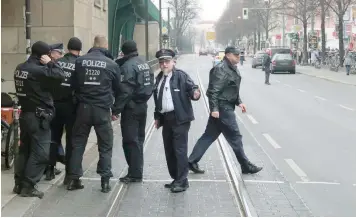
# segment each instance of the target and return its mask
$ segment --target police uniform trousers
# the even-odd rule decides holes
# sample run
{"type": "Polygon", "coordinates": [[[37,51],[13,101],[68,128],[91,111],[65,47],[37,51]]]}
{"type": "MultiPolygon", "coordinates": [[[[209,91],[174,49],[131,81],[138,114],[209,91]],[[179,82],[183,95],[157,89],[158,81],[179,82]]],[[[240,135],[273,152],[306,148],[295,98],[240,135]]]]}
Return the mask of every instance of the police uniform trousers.
{"type": "Polygon", "coordinates": [[[128,170],[128,176],[135,178],[142,178],[143,174],[143,146],[145,138],[145,131],[147,115],[147,103],[135,103],[131,102],[128,106],[132,105],[134,107],[125,107],[121,115],[121,119],[122,143],[124,152],[127,163],[129,167],[128,170]]]}
{"type": "Polygon", "coordinates": [[[209,147],[219,136],[222,133],[233,150],[237,159],[240,164],[245,164],[248,160],[244,152],[242,140],[242,136],[239,130],[236,120],[236,116],[234,111],[235,107],[234,105],[227,105],[219,107],[219,118],[209,117],[207,125],[204,133],[199,139],[194,147],[192,152],[189,158],[189,163],[198,163],[201,159],[209,147]]]}
{"type": "MultiPolygon", "coordinates": [[[[54,103],[56,111],[55,116],[51,123],[51,128],[52,140],[50,154],[50,165],[55,166],[58,159],[59,150],[63,149],[62,144],[62,139],[64,128],[65,130],[66,139],[65,154],[65,158],[64,163],[68,163],[71,155],[72,149],[72,131],[75,120],[76,119],[75,114],[76,107],[72,100],[67,101],[58,101],[54,103]]],[[[68,170],[66,166],[66,173],[68,170]]]]}
{"type": "MultiPolygon", "coordinates": [[[[49,162],[50,145],[51,141],[51,136],[50,123],[52,118],[51,116],[45,117],[40,116],[37,112],[22,112],[20,116],[20,141],[19,152],[16,158],[15,165],[15,184],[19,185],[22,184],[26,186],[35,186],[39,182],[43,175],[46,167],[49,162]]],[[[54,113],[48,110],[48,114],[53,114],[54,113]]]]}
{"type": "Polygon", "coordinates": [[[162,115],[163,127],[162,131],[166,160],[169,172],[170,175],[176,185],[183,185],[188,182],[187,178],[189,170],[188,163],[188,134],[190,127],[190,121],[182,124],[177,124],[175,113],[174,111],[170,112],[164,113],[162,115]]]}
{"type": "Polygon", "coordinates": [[[82,162],[89,135],[92,127],[94,127],[96,134],[98,142],[99,158],[97,165],[97,173],[103,178],[109,178],[113,176],[111,171],[112,165],[113,131],[111,120],[112,122],[110,108],[104,108],[88,104],[80,103],[77,108],[76,114],[77,114],[75,122],[73,128],[72,149],[72,153],[70,158],[69,165],[68,178],[73,179],[78,179],[83,175],[82,162]]]}

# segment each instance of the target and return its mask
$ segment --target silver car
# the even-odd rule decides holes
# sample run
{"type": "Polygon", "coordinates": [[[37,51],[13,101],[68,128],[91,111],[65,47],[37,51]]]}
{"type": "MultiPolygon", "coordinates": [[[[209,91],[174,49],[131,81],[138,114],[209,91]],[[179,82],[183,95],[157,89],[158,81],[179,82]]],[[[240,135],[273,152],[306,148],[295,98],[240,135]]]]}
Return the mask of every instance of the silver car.
{"type": "Polygon", "coordinates": [[[264,59],[268,54],[266,52],[260,51],[261,52],[257,52],[254,56],[252,62],[252,68],[256,68],[258,66],[262,66],[263,64],[264,59]]]}

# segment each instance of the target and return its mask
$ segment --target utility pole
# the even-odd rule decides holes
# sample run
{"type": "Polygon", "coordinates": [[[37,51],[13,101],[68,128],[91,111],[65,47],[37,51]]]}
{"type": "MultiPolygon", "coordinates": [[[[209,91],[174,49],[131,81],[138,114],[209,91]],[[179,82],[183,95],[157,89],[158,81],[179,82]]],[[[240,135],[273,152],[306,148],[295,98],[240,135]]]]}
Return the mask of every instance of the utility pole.
{"type": "Polygon", "coordinates": [[[31,53],[31,15],[30,0],[25,0],[25,24],[26,42],[26,59],[28,59],[31,53]]]}
{"type": "Polygon", "coordinates": [[[149,15],[148,6],[148,0],[145,0],[145,12],[146,16],[145,23],[145,40],[146,56],[146,61],[149,61],[149,38],[148,33],[149,35],[148,26],[149,15]]]}
{"type": "Polygon", "coordinates": [[[170,48],[171,44],[171,33],[170,18],[170,9],[168,6],[168,34],[169,38],[168,43],[168,48],[170,48]]]}
{"type": "Polygon", "coordinates": [[[159,32],[160,30],[159,35],[159,48],[162,49],[162,0],[159,0],[159,32]]]}
{"type": "Polygon", "coordinates": [[[286,43],[285,36],[285,28],[286,30],[285,23],[285,15],[283,12],[282,19],[283,19],[282,22],[282,27],[283,25],[282,31],[282,35],[283,39],[282,37],[283,40],[282,43],[284,47],[286,43]]]}

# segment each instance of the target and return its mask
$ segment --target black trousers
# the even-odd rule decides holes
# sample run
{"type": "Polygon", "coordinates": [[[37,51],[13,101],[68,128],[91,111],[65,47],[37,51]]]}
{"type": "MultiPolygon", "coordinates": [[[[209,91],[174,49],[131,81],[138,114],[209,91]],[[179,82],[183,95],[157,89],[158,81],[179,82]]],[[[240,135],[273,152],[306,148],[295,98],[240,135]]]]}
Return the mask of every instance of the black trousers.
{"type": "MultiPolygon", "coordinates": [[[[56,164],[59,153],[58,150],[63,148],[62,143],[62,139],[64,128],[66,132],[65,160],[65,163],[68,163],[71,155],[72,149],[72,131],[74,123],[76,118],[75,113],[76,108],[72,101],[69,102],[55,102],[54,106],[56,110],[55,116],[51,123],[51,134],[52,134],[51,138],[52,140],[50,154],[50,165],[55,166],[56,164]]],[[[66,166],[66,173],[68,170],[66,166]]]]}
{"type": "Polygon", "coordinates": [[[192,152],[189,158],[189,163],[196,163],[200,161],[204,154],[210,146],[219,136],[222,132],[234,152],[236,157],[240,164],[245,164],[248,160],[244,152],[242,140],[242,136],[239,130],[236,120],[236,116],[233,109],[230,107],[220,107],[219,112],[219,118],[214,118],[210,116],[204,133],[199,139],[194,147],[192,152]]]}
{"type": "Polygon", "coordinates": [[[97,136],[98,141],[99,159],[97,166],[97,172],[101,177],[105,178],[109,178],[113,176],[111,171],[112,165],[113,132],[111,121],[111,116],[110,109],[107,109],[91,105],[81,103],[78,106],[76,114],[77,114],[73,129],[72,148],[73,146],[72,152],[69,163],[69,169],[68,174],[69,178],[73,179],[77,179],[83,176],[82,162],[85,149],[90,132],[92,126],[93,126],[97,136]]]}
{"type": "Polygon", "coordinates": [[[126,160],[129,167],[128,170],[128,176],[136,178],[142,178],[143,174],[143,146],[145,138],[145,131],[147,115],[147,103],[140,104],[135,104],[135,107],[133,108],[128,107],[123,110],[121,118],[122,144],[126,160]]]}
{"type": "Polygon", "coordinates": [[[190,127],[190,121],[182,124],[177,124],[174,112],[169,112],[163,115],[163,127],[162,132],[165,152],[167,165],[168,167],[169,173],[175,184],[183,184],[187,182],[187,178],[189,170],[187,152],[188,154],[188,134],[190,127]]]}
{"type": "Polygon", "coordinates": [[[269,83],[270,74],[271,72],[269,68],[267,69],[266,67],[265,72],[265,83],[269,83]]]}
{"type": "Polygon", "coordinates": [[[33,186],[39,182],[43,175],[46,167],[49,162],[49,156],[51,139],[50,120],[48,119],[40,118],[36,116],[36,113],[32,112],[22,112],[20,116],[20,141],[19,152],[15,164],[15,184],[23,184],[33,186]]]}

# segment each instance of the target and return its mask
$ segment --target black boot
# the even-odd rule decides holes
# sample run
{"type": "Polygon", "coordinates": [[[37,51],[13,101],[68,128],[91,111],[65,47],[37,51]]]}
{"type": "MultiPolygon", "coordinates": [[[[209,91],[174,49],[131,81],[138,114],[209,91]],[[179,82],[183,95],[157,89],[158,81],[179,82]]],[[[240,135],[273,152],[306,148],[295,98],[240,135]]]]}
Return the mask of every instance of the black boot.
{"type": "Polygon", "coordinates": [[[204,174],[205,171],[199,168],[199,167],[198,163],[189,163],[189,169],[195,173],[198,174],[204,174]]]}
{"type": "Polygon", "coordinates": [[[27,184],[23,184],[23,186],[21,190],[20,195],[22,197],[37,197],[41,199],[42,199],[44,195],[44,192],[38,190],[37,187],[36,187],[32,185],[27,184]]]}
{"type": "Polygon", "coordinates": [[[170,189],[172,193],[177,193],[186,191],[189,187],[189,183],[188,180],[185,181],[179,184],[176,183],[172,185],[172,187],[170,189]]]}
{"type": "Polygon", "coordinates": [[[22,189],[22,185],[20,184],[15,184],[14,188],[13,189],[13,193],[18,194],[20,194],[22,189]]]}
{"type": "Polygon", "coordinates": [[[66,174],[63,182],[63,185],[68,185],[70,180],[68,176],[66,174]]]}
{"type": "Polygon", "coordinates": [[[245,163],[241,165],[242,174],[253,174],[257,173],[263,169],[262,167],[259,167],[255,165],[248,161],[246,162],[245,163]]]}
{"type": "Polygon", "coordinates": [[[125,176],[120,178],[120,180],[119,178],[120,182],[126,183],[127,184],[133,182],[142,182],[142,178],[131,177],[129,174],[125,176]]]}
{"type": "Polygon", "coordinates": [[[54,174],[57,175],[61,174],[62,171],[58,169],[55,167],[54,168],[54,174]]]}
{"type": "Polygon", "coordinates": [[[46,173],[45,176],[46,174],[45,180],[49,181],[55,178],[54,167],[55,166],[48,165],[46,169],[46,173]]]}
{"type": "Polygon", "coordinates": [[[110,181],[109,183],[109,178],[102,177],[101,180],[101,192],[106,193],[110,192],[111,190],[110,181]]]}
{"type": "Polygon", "coordinates": [[[84,186],[81,181],[80,179],[70,179],[67,186],[67,190],[72,190],[83,189],[84,187],[84,186]]]}

